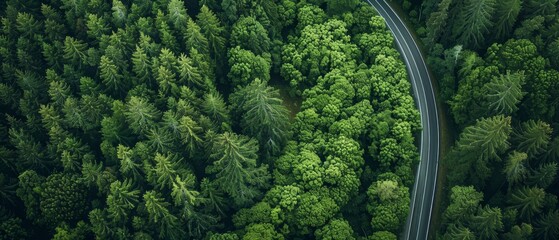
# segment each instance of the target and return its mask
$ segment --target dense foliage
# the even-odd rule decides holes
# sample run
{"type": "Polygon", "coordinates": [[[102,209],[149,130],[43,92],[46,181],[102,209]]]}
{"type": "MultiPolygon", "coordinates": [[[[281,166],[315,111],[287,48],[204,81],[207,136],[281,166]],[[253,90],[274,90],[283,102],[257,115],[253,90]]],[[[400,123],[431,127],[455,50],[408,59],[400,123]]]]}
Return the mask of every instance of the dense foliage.
{"type": "Polygon", "coordinates": [[[447,170],[447,198],[444,202],[445,209],[442,214],[442,224],[438,230],[438,239],[559,239],[558,189],[559,133],[559,64],[557,60],[559,43],[559,4],[557,0],[467,0],[463,1],[441,0],[420,1],[401,1],[411,20],[417,27],[419,35],[429,52],[429,61],[440,86],[440,95],[449,111],[459,135],[456,142],[444,160],[447,170]]]}
{"type": "MultiPolygon", "coordinates": [[[[355,0],[222,0],[185,1],[181,0],[70,0],[27,1],[9,0],[0,3],[0,135],[0,239],[368,239],[396,239],[408,214],[414,167],[419,160],[413,134],[420,129],[419,114],[415,108],[406,71],[385,23],[370,6],[355,0]]],[[[548,125],[535,121],[514,134],[527,153],[545,153],[548,138],[531,146],[534,132],[547,131],[548,125]]],[[[544,184],[520,189],[514,204],[525,204],[525,194],[539,193],[544,184]]],[[[541,204],[548,204],[548,200],[527,206],[523,216],[538,216],[541,204]]],[[[518,79],[517,85],[522,85],[521,74],[503,76],[518,79]]],[[[542,165],[541,175],[557,165],[542,165]]],[[[556,212],[550,212],[542,221],[553,219],[556,212]]],[[[512,92],[509,98],[518,98],[519,92],[512,92]]],[[[501,146],[495,146],[496,155],[502,152],[501,146]]],[[[506,103],[495,108],[510,109],[506,103]]]]}

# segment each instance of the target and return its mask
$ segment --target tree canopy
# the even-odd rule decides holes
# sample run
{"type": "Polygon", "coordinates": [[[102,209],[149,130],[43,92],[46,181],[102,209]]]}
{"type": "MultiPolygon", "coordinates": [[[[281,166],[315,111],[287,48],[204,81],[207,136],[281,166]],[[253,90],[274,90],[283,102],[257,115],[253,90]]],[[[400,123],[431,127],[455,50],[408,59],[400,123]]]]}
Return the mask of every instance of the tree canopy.
{"type": "MultiPolygon", "coordinates": [[[[0,239],[396,239],[409,213],[410,192],[419,155],[415,138],[421,129],[419,114],[414,103],[406,69],[391,34],[384,21],[369,4],[354,0],[222,0],[168,0],[146,1],[100,0],[23,1],[10,0],[0,3],[0,134],[5,137],[0,139],[0,239]]],[[[527,86],[536,88],[553,81],[554,72],[541,72],[541,84],[529,83],[528,69],[517,69],[486,88],[496,96],[488,100],[500,114],[522,110],[524,99],[539,99],[546,96],[532,95],[520,88],[527,86]]],[[[551,158],[557,154],[549,148],[553,134],[543,140],[533,136],[548,129],[542,120],[533,127],[528,121],[524,130],[513,131],[510,143],[529,155],[545,154],[551,158]]],[[[533,182],[529,189],[541,189],[552,186],[551,172],[558,166],[548,163],[538,168],[525,168],[514,183],[533,182]]],[[[519,42],[503,48],[501,61],[517,65],[517,60],[505,58],[525,43],[519,42]]],[[[481,215],[491,224],[498,212],[489,209],[481,215]]],[[[501,145],[489,146],[487,152],[500,152],[501,145]]],[[[532,206],[520,197],[516,204],[532,206]]],[[[524,52],[531,57],[532,48],[524,52]]]]}

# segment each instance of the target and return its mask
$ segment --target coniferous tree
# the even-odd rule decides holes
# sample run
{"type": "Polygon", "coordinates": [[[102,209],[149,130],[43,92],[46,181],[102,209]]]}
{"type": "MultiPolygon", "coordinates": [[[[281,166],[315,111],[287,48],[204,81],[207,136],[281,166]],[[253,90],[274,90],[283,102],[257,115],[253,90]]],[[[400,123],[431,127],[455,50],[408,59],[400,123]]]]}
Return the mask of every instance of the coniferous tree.
{"type": "Polygon", "coordinates": [[[149,217],[151,223],[159,227],[157,229],[160,238],[176,239],[180,239],[183,235],[183,231],[180,227],[180,223],[177,217],[170,213],[168,208],[170,204],[164,200],[158,192],[152,191],[146,191],[143,196],[145,207],[148,213],[149,217]]]}
{"type": "Polygon", "coordinates": [[[539,188],[532,188],[524,187],[519,189],[518,189],[512,193],[509,199],[510,207],[513,208],[519,209],[520,217],[524,219],[530,220],[534,215],[540,212],[543,206],[544,199],[545,197],[545,193],[543,189],[539,188]]]}
{"type": "Polygon", "coordinates": [[[224,101],[219,93],[213,93],[209,93],[204,95],[204,99],[202,105],[202,110],[210,119],[219,123],[228,123],[229,119],[229,111],[224,101]]]}
{"type": "Polygon", "coordinates": [[[168,16],[170,22],[177,30],[184,31],[184,30],[189,28],[188,26],[187,28],[187,23],[190,19],[191,18],[187,15],[187,11],[185,7],[184,1],[180,0],[170,0],[167,6],[167,9],[169,13],[168,16]]]}
{"type": "Polygon", "coordinates": [[[44,177],[40,175],[36,172],[32,170],[26,170],[19,174],[18,179],[19,180],[18,187],[16,191],[16,195],[22,200],[25,207],[26,217],[30,219],[37,219],[33,221],[37,221],[40,216],[39,214],[40,194],[35,190],[41,186],[45,179],[44,177]]]}
{"type": "Polygon", "coordinates": [[[479,209],[478,214],[472,218],[472,227],[479,237],[479,239],[498,239],[499,234],[503,229],[502,216],[500,208],[492,208],[488,206],[479,209]]]}
{"type": "Polygon", "coordinates": [[[86,24],[87,28],[87,33],[90,38],[94,38],[95,39],[100,40],[102,35],[104,34],[108,34],[110,29],[108,24],[105,19],[105,18],[99,16],[95,14],[88,14],[88,19],[86,24]]]}
{"type": "Polygon", "coordinates": [[[221,23],[215,14],[205,5],[200,8],[200,12],[197,16],[197,23],[200,27],[201,31],[207,40],[209,44],[210,52],[217,58],[224,55],[224,49],[226,40],[224,36],[224,32],[225,30],[221,23]]]}
{"type": "Polygon", "coordinates": [[[454,240],[472,240],[476,239],[475,233],[473,232],[469,229],[465,227],[459,227],[455,225],[451,225],[448,229],[444,236],[445,239],[454,240]]]}
{"type": "Polygon", "coordinates": [[[203,141],[201,136],[202,132],[202,128],[200,127],[198,123],[191,118],[187,116],[183,116],[179,121],[179,130],[182,141],[186,145],[190,155],[193,156],[197,148],[203,141]]]}
{"type": "Polygon", "coordinates": [[[545,189],[549,187],[555,180],[557,175],[558,165],[557,163],[553,162],[551,163],[545,163],[541,165],[537,168],[532,171],[528,178],[528,182],[530,185],[539,187],[545,189]]]}
{"type": "Polygon", "coordinates": [[[520,13],[522,6],[522,0],[506,0],[504,1],[500,1],[496,4],[495,17],[496,17],[495,24],[496,31],[495,39],[503,39],[511,34],[514,26],[520,13]]]}
{"type": "Polygon", "coordinates": [[[544,215],[539,219],[535,222],[534,229],[535,236],[541,239],[546,240],[554,240],[559,239],[559,224],[557,224],[559,221],[559,210],[554,210],[544,215]]]}
{"type": "Polygon", "coordinates": [[[157,30],[158,30],[160,37],[162,46],[167,48],[173,51],[174,52],[178,52],[179,46],[176,39],[177,39],[174,35],[171,29],[167,23],[166,21],[166,17],[163,13],[163,12],[159,10],[155,21],[157,30]]]}
{"type": "Polygon", "coordinates": [[[111,10],[113,11],[112,14],[112,20],[115,25],[119,27],[123,27],[126,21],[128,12],[126,6],[119,0],[113,0],[112,2],[112,6],[111,10]]]}
{"type": "Polygon", "coordinates": [[[87,44],[70,36],[66,36],[64,43],[64,54],[63,56],[65,60],[69,63],[77,66],[81,66],[83,64],[87,62],[87,57],[88,59],[87,52],[87,44]]]}
{"type": "Polygon", "coordinates": [[[139,195],[140,191],[134,188],[131,181],[127,180],[123,182],[117,181],[113,182],[110,186],[110,192],[107,197],[107,201],[109,216],[113,218],[117,222],[121,222],[130,219],[130,213],[132,209],[134,209],[139,201],[139,195]]]}
{"type": "Polygon", "coordinates": [[[542,16],[546,18],[547,19],[552,19],[556,13],[557,11],[556,7],[557,5],[557,0],[526,0],[524,3],[524,12],[528,15],[527,18],[531,18],[535,16],[542,16]]]}
{"type": "Polygon", "coordinates": [[[106,216],[107,214],[105,210],[98,209],[96,208],[89,212],[88,217],[92,225],[92,232],[97,236],[101,238],[110,238],[114,234],[113,230],[110,226],[109,221],[106,216]]]}
{"type": "Polygon", "coordinates": [[[146,133],[151,127],[155,126],[155,122],[160,118],[160,112],[152,104],[141,98],[134,96],[133,95],[126,105],[126,108],[124,114],[128,123],[130,124],[130,128],[136,133],[146,133]]]}
{"type": "Polygon", "coordinates": [[[509,183],[509,190],[512,185],[519,183],[524,180],[527,174],[526,161],[528,157],[527,154],[519,152],[513,151],[508,157],[505,166],[503,170],[509,183]]]}
{"type": "Polygon", "coordinates": [[[115,64],[113,60],[112,60],[106,56],[102,56],[101,58],[99,67],[100,71],[100,77],[103,83],[109,92],[113,94],[118,95],[128,89],[125,89],[126,85],[124,81],[124,77],[120,74],[119,69],[115,64]]]}
{"type": "Polygon", "coordinates": [[[179,206],[186,205],[194,206],[199,204],[198,198],[200,193],[194,189],[195,181],[195,176],[190,174],[183,178],[177,175],[174,180],[172,184],[172,190],[171,195],[175,204],[179,206]]]}
{"type": "Polygon", "coordinates": [[[201,189],[200,193],[202,198],[206,201],[205,205],[208,210],[216,213],[221,216],[225,215],[225,211],[228,209],[228,205],[224,196],[224,192],[218,188],[217,182],[213,182],[206,178],[203,178],[200,184],[200,189],[201,189]]]}
{"type": "Polygon", "coordinates": [[[484,35],[487,34],[493,25],[492,18],[495,11],[496,0],[465,0],[460,10],[453,28],[453,34],[460,43],[468,47],[479,48],[485,43],[485,39],[484,35]]]}
{"type": "Polygon", "coordinates": [[[188,49],[192,49],[192,48],[196,49],[199,53],[204,54],[209,54],[209,44],[207,39],[201,32],[201,30],[199,26],[191,19],[188,20],[187,28],[185,36],[186,42],[186,48],[188,49]]]}
{"type": "Polygon", "coordinates": [[[430,14],[429,18],[426,23],[427,29],[428,29],[427,36],[427,43],[431,44],[437,42],[442,32],[445,28],[447,23],[449,12],[449,8],[453,0],[443,0],[439,3],[437,11],[430,14]]]}
{"type": "Polygon", "coordinates": [[[452,174],[449,178],[454,183],[466,181],[474,183],[477,186],[483,186],[484,182],[491,173],[489,166],[490,161],[500,160],[499,154],[503,153],[509,146],[508,138],[512,130],[510,124],[511,118],[500,115],[494,117],[480,119],[475,125],[465,128],[456,144],[454,148],[449,154],[449,160],[456,166],[451,170],[452,174]]]}
{"type": "Polygon", "coordinates": [[[266,187],[269,177],[265,165],[261,166],[257,166],[257,158],[258,146],[256,141],[245,136],[239,135],[227,132],[217,136],[211,144],[211,157],[214,161],[205,171],[211,174],[215,174],[216,182],[220,188],[231,196],[237,205],[243,205],[252,202],[254,198],[260,195],[259,188],[266,187]]]}
{"type": "Polygon", "coordinates": [[[117,156],[120,161],[120,167],[119,171],[126,176],[130,176],[134,179],[141,179],[143,175],[142,169],[140,164],[137,159],[137,157],[134,153],[132,149],[129,148],[122,145],[118,145],[117,150],[117,156]]]}
{"type": "Polygon", "coordinates": [[[23,12],[18,12],[16,22],[16,28],[19,32],[21,37],[25,37],[29,38],[33,37],[34,34],[39,34],[42,27],[42,26],[41,22],[37,21],[34,16],[28,13],[23,12]]]}
{"type": "Polygon", "coordinates": [[[177,95],[179,90],[178,86],[176,82],[176,78],[175,74],[171,70],[164,66],[159,66],[156,71],[155,74],[155,78],[158,84],[158,88],[160,96],[175,96],[177,95]]]}
{"type": "Polygon", "coordinates": [[[546,149],[549,143],[551,137],[552,129],[549,124],[542,121],[529,120],[528,122],[522,123],[520,128],[514,132],[513,137],[514,140],[517,144],[517,150],[525,152],[532,158],[546,149]]]}
{"type": "Polygon", "coordinates": [[[266,156],[273,156],[280,152],[287,139],[289,132],[289,121],[288,116],[289,112],[286,107],[282,105],[282,101],[279,96],[279,91],[266,85],[266,83],[256,79],[249,85],[240,89],[231,96],[231,100],[235,105],[233,110],[237,113],[242,113],[241,125],[247,134],[254,137],[259,141],[260,145],[266,156]]]}
{"type": "Polygon", "coordinates": [[[197,89],[204,90],[205,84],[205,80],[200,71],[194,64],[192,59],[183,54],[178,58],[178,66],[179,78],[182,84],[186,84],[193,89],[197,89]]]}
{"type": "Polygon", "coordinates": [[[164,128],[158,127],[156,127],[151,129],[146,133],[147,141],[147,145],[152,149],[157,152],[167,153],[173,149],[174,149],[174,144],[173,140],[174,140],[170,132],[164,128]]]}
{"type": "Polygon", "coordinates": [[[40,142],[36,141],[34,137],[27,132],[22,129],[17,129],[11,128],[8,130],[10,143],[16,148],[18,162],[16,163],[16,167],[19,171],[32,170],[41,170],[49,166],[42,144],[40,142]]]}
{"type": "Polygon", "coordinates": [[[504,234],[503,237],[507,239],[516,240],[520,240],[531,239],[533,230],[532,226],[530,224],[522,223],[520,226],[518,225],[513,226],[510,231],[504,234]]]}
{"type": "Polygon", "coordinates": [[[101,182],[103,171],[103,164],[101,163],[97,163],[85,161],[82,164],[81,172],[82,176],[82,178],[87,185],[91,187],[94,186],[101,186],[100,182],[101,182]]]}
{"type": "Polygon", "coordinates": [[[517,105],[522,99],[526,92],[522,92],[522,86],[525,78],[523,73],[506,73],[508,74],[496,77],[490,82],[485,85],[484,89],[489,106],[490,112],[494,114],[500,114],[509,115],[513,113],[518,109],[517,105]]]}
{"type": "Polygon", "coordinates": [[[148,85],[151,78],[151,63],[150,59],[147,55],[142,47],[136,45],[136,49],[132,55],[131,59],[133,64],[132,69],[136,76],[140,81],[140,83],[148,83],[148,85]]]}
{"type": "Polygon", "coordinates": [[[170,189],[172,186],[174,180],[177,175],[177,160],[175,156],[169,155],[164,155],[156,152],[154,160],[155,165],[150,174],[148,174],[148,178],[152,177],[150,180],[157,188],[162,189],[170,189]]]}

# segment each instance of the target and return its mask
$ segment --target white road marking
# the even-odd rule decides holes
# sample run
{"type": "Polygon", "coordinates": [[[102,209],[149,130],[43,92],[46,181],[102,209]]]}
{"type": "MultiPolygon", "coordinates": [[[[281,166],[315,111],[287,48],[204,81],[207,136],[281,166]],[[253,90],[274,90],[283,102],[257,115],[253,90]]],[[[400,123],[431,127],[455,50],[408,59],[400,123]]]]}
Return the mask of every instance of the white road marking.
{"type": "MultiPolygon", "coordinates": [[[[420,97],[416,83],[416,76],[413,74],[416,73],[420,79],[422,78],[420,69],[417,64],[417,59],[413,57],[413,52],[405,39],[404,35],[397,26],[396,22],[382,4],[377,2],[379,6],[387,17],[389,18],[395,29],[392,28],[385,18],[377,8],[377,10],[381,16],[385,19],[387,25],[393,32],[395,40],[399,44],[402,51],[402,55],[408,64],[409,69],[412,80],[412,84],[414,84],[417,101],[420,110],[424,109],[421,104],[420,97]],[[413,60],[412,61],[416,71],[409,64],[410,62],[406,53],[406,47],[413,60]],[[402,38],[404,44],[402,44],[396,35],[396,30],[402,38]]],[[[405,28],[406,32],[411,39],[420,57],[421,62],[427,75],[428,82],[433,100],[435,100],[433,88],[427,67],[421,52],[417,44],[413,38],[404,22],[399,15],[394,14],[405,28]]],[[[420,152],[420,156],[423,156],[423,149],[426,148],[426,141],[424,133],[431,131],[429,121],[424,121],[423,114],[420,114],[421,122],[425,126],[422,130],[422,139],[420,152]]],[[[417,196],[417,186],[420,176],[422,161],[420,161],[419,167],[416,176],[413,193],[414,197],[411,206],[410,213],[411,215],[414,211],[415,205],[415,200],[417,196]]],[[[432,213],[434,195],[436,188],[436,179],[435,179],[432,193],[429,215],[429,221],[427,221],[427,229],[425,239],[428,237],[429,228],[430,224],[430,220],[432,213]]],[[[435,101],[435,116],[437,143],[437,149],[439,149],[440,144],[439,133],[438,112],[435,101]]],[[[424,183],[426,187],[429,174],[430,151],[427,150],[427,158],[425,162],[427,166],[424,183]]],[[[406,239],[409,239],[411,224],[413,219],[410,214],[409,223],[406,232],[407,232],[406,239]]],[[[438,173],[438,163],[439,153],[437,150],[436,153],[435,178],[438,173]]],[[[421,86],[425,102],[426,102],[426,95],[425,88],[422,83],[421,86]]],[[[388,7],[392,13],[396,13],[389,4],[382,0],[388,7]]],[[[428,118],[429,114],[428,107],[425,107],[425,114],[428,118]]],[[[425,191],[423,191],[422,198],[422,204],[425,200],[425,191]]],[[[419,219],[422,219],[423,209],[423,203],[422,206],[419,219]]],[[[370,5],[376,8],[370,0],[366,0],[370,5]]],[[[421,221],[418,223],[421,225],[421,221]]]]}

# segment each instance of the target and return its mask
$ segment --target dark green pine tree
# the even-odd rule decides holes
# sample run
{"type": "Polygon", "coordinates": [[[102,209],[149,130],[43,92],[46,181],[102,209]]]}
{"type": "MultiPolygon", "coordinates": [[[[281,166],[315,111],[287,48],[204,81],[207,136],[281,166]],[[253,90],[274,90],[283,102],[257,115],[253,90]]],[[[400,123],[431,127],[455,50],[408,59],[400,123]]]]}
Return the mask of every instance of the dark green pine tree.
{"type": "Polygon", "coordinates": [[[257,166],[257,158],[258,146],[256,141],[245,136],[239,135],[232,133],[226,132],[215,137],[211,145],[211,153],[210,157],[214,162],[206,168],[206,172],[210,174],[215,174],[215,181],[221,190],[228,193],[232,198],[237,206],[242,206],[252,202],[256,197],[261,195],[260,188],[267,186],[270,176],[265,165],[257,166]]]}
{"type": "Polygon", "coordinates": [[[495,8],[496,0],[465,0],[459,12],[453,28],[453,35],[458,41],[460,43],[470,48],[481,48],[485,43],[485,36],[490,30],[493,25],[492,18],[495,12],[495,8]]]}
{"type": "Polygon", "coordinates": [[[236,91],[230,98],[233,105],[233,109],[236,114],[242,114],[241,125],[246,134],[257,139],[260,143],[261,149],[265,156],[274,156],[279,153],[287,141],[289,134],[289,112],[286,107],[282,104],[278,90],[268,86],[266,83],[256,79],[249,85],[236,91]]]}
{"type": "Polygon", "coordinates": [[[187,9],[185,8],[185,4],[183,0],[170,0],[167,6],[167,9],[169,13],[168,15],[169,21],[176,30],[182,31],[186,29],[188,29],[187,24],[187,23],[190,19],[190,18],[187,13],[187,9]]]}
{"type": "Polygon", "coordinates": [[[145,83],[149,85],[150,84],[152,79],[151,70],[151,61],[150,59],[143,48],[139,46],[136,46],[136,49],[132,55],[132,68],[133,72],[138,79],[138,83],[145,83]]]}
{"type": "Polygon", "coordinates": [[[479,209],[478,214],[473,217],[470,225],[474,231],[478,234],[479,239],[489,239],[494,240],[499,239],[499,235],[503,228],[501,209],[499,208],[492,208],[488,206],[479,209]]]}
{"type": "Polygon", "coordinates": [[[449,8],[453,0],[443,0],[439,3],[437,11],[430,14],[426,24],[428,30],[427,33],[427,43],[430,44],[437,42],[445,28],[448,21],[449,13],[449,8]]]}
{"type": "Polygon", "coordinates": [[[200,28],[202,33],[208,41],[209,45],[210,53],[217,58],[224,56],[225,52],[225,44],[226,40],[224,36],[225,30],[220,21],[214,13],[205,5],[201,7],[200,12],[197,16],[197,23],[200,28]]]}
{"type": "Polygon", "coordinates": [[[101,56],[99,68],[100,72],[100,77],[104,85],[108,92],[117,96],[118,96],[126,91],[126,85],[124,81],[124,76],[121,74],[119,69],[111,59],[106,56],[101,56]]]}
{"type": "Polygon", "coordinates": [[[535,222],[534,227],[534,234],[538,239],[547,240],[555,240],[559,239],[559,210],[553,210],[545,214],[539,219],[535,222]]]}
{"type": "Polygon", "coordinates": [[[444,239],[453,240],[472,240],[477,239],[474,232],[473,232],[469,229],[465,227],[459,226],[457,226],[453,224],[454,225],[449,226],[444,236],[444,239]]]}
{"type": "Polygon", "coordinates": [[[66,62],[74,65],[75,66],[80,66],[85,63],[87,62],[88,55],[87,54],[87,48],[88,48],[87,44],[70,36],[67,36],[64,42],[64,53],[63,57],[66,61],[66,62]]]}
{"type": "Polygon", "coordinates": [[[521,183],[525,179],[528,171],[526,167],[526,161],[528,157],[527,154],[514,151],[508,156],[506,161],[505,166],[503,170],[509,183],[509,190],[514,184],[521,183]]]}
{"type": "Polygon", "coordinates": [[[553,130],[549,124],[544,122],[540,120],[536,121],[530,119],[529,121],[522,123],[518,130],[514,131],[513,138],[514,142],[517,143],[517,148],[519,151],[526,152],[531,159],[537,156],[537,154],[542,153],[547,147],[551,139],[551,134],[553,130]]]}
{"type": "Polygon", "coordinates": [[[495,39],[504,39],[509,36],[512,32],[514,28],[514,24],[515,24],[522,8],[522,0],[503,0],[505,1],[500,1],[496,5],[495,16],[495,28],[497,32],[495,34],[495,39]]]}
{"type": "Polygon", "coordinates": [[[202,104],[202,110],[209,118],[217,123],[229,123],[229,110],[226,104],[220,94],[216,92],[216,93],[212,92],[205,94],[202,104]]]}
{"type": "Polygon", "coordinates": [[[533,170],[531,173],[528,177],[528,182],[530,185],[539,187],[545,189],[549,187],[555,180],[557,175],[558,165],[557,163],[553,162],[551,163],[546,163],[542,164],[533,170]]]}
{"type": "Polygon", "coordinates": [[[545,193],[543,189],[539,188],[534,188],[524,187],[514,191],[509,198],[509,207],[513,209],[518,209],[522,219],[529,220],[535,215],[541,211],[543,206],[545,197],[545,193]]]}
{"type": "Polygon", "coordinates": [[[453,184],[464,183],[464,181],[473,183],[477,186],[483,186],[486,179],[490,176],[492,171],[489,167],[491,161],[500,161],[499,154],[503,153],[509,146],[508,138],[512,130],[510,125],[511,117],[506,117],[501,115],[489,118],[485,118],[478,120],[476,124],[465,128],[455,146],[448,155],[449,160],[453,166],[449,179],[453,184]]]}

